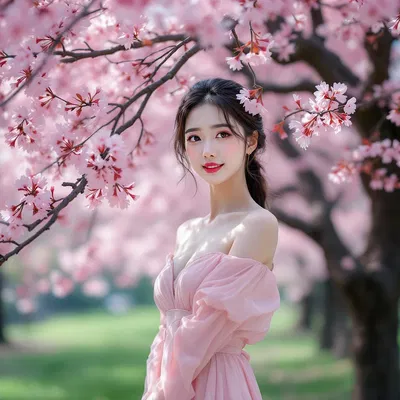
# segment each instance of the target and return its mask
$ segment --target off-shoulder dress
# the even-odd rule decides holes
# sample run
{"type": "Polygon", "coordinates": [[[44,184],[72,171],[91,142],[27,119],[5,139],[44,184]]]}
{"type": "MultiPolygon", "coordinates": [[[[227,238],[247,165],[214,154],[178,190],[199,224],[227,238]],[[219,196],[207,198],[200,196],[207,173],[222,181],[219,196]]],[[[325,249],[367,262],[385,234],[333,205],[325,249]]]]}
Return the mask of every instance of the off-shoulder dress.
{"type": "Polygon", "coordinates": [[[200,256],[190,261],[174,280],[173,273],[173,253],[169,253],[166,258],[166,263],[154,282],[154,300],[160,312],[160,323],[159,330],[151,345],[146,365],[146,375],[142,400],[261,400],[262,398],[250,361],[250,355],[243,349],[245,345],[256,343],[264,339],[269,329],[273,314],[280,307],[280,295],[274,273],[264,264],[250,258],[243,258],[218,252],[212,252],[200,256]]]}

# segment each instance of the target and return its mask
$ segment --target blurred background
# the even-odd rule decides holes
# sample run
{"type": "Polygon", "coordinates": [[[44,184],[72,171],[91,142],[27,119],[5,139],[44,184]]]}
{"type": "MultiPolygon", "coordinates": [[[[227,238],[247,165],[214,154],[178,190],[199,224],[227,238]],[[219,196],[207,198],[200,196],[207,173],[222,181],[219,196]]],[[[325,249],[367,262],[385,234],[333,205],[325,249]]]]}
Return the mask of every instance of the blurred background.
{"type": "MultiPolygon", "coordinates": [[[[384,165],[399,183],[397,158],[400,120],[388,121],[388,113],[400,115],[400,98],[391,97],[400,90],[399,44],[384,23],[398,15],[398,1],[382,1],[382,7],[372,0],[339,2],[333,0],[286,2],[262,2],[222,2],[219,10],[214,9],[215,1],[181,2],[108,0],[109,14],[81,22],[65,43],[68,49],[87,46],[77,58],[56,54],[45,68],[51,75],[51,89],[63,100],[88,87],[101,86],[104,101],[126,101],[140,87],[163,80],[141,114],[140,120],[121,135],[131,160],[124,170],[135,184],[134,193],[139,196],[128,208],[111,208],[106,201],[91,210],[82,195],[60,213],[56,224],[0,267],[0,400],[135,400],[141,398],[150,346],[159,328],[159,314],[153,299],[154,280],[165,265],[167,255],[174,251],[176,230],[183,221],[209,214],[209,187],[196,175],[198,188],[189,173],[185,178],[173,150],[173,118],[182,96],[195,81],[215,76],[233,79],[251,89],[255,71],[267,112],[263,117],[267,142],[265,153],[258,155],[266,174],[271,210],[280,221],[279,242],[274,261],[282,302],[265,340],[247,348],[264,400],[350,400],[354,389],[358,390],[357,400],[396,400],[398,376],[398,328],[400,208],[399,190],[374,178],[375,169],[384,165]],[[329,85],[343,81],[349,88],[348,95],[357,97],[357,112],[351,115],[352,125],[314,137],[307,151],[299,147],[285,123],[280,125],[286,110],[297,108],[292,94],[301,96],[303,106],[316,98],[312,95],[323,80],[329,85]],[[235,55],[235,40],[224,45],[227,36],[220,23],[225,12],[238,9],[245,22],[235,30],[241,41],[250,40],[249,21],[274,35],[276,41],[271,61],[237,71],[229,69],[226,58],[235,55]],[[352,160],[353,152],[359,145],[387,139],[393,147],[388,162],[372,156],[361,176],[355,175],[350,183],[337,184],[327,178],[338,160],[352,160]],[[150,18],[150,37],[158,27],[165,37],[155,41],[138,41],[135,23],[141,24],[141,11],[150,18]],[[91,58],[89,44],[98,50],[115,46],[111,55],[91,58]],[[186,61],[172,79],[163,77],[184,57],[186,61]],[[200,42],[208,50],[187,55],[200,42]],[[263,3],[265,14],[251,8],[263,3]],[[169,43],[172,50],[159,57],[169,43]]],[[[84,139],[109,118],[103,109],[86,110],[94,126],[88,126],[54,100],[60,110],[46,110],[40,151],[26,154],[26,142],[11,149],[9,137],[0,151],[0,211],[21,199],[15,183],[32,164],[37,172],[53,161],[56,145],[52,142],[60,133],[84,139]]],[[[0,36],[0,65],[6,62],[13,67],[0,69],[0,101],[8,94],[9,82],[19,78],[20,69],[2,49],[21,56],[24,63],[35,62],[31,49],[20,49],[19,42],[27,38],[31,46],[38,45],[35,38],[54,31],[54,21],[64,14],[73,15],[66,2],[33,2],[56,4],[54,15],[40,12],[26,24],[22,2],[6,1],[8,20],[0,7],[0,26],[7,35],[0,36]]],[[[78,154],[72,161],[44,173],[60,199],[71,191],[60,182],[72,182],[87,171],[78,154]]],[[[0,115],[2,132],[6,137],[14,121],[13,110],[20,106],[36,107],[33,119],[34,132],[38,108],[44,113],[37,100],[42,78],[0,115]]],[[[135,116],[142,98],[126,111],[126,119],[135,116]]]]}

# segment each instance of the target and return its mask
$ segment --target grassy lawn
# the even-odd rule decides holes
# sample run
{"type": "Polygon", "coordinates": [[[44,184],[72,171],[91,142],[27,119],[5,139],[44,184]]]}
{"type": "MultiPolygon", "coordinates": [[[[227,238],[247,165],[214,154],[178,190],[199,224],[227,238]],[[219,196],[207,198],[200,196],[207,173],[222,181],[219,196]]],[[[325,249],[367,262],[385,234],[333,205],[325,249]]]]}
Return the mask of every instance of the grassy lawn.
{"type": "MultiPolygon", "coordinates": [[[[98,313],[59,317],[30,327],[10,327],[8,333],[12,340],[33,343],[33,352],[8,352],[0,349],[0,400],[135,400],[141,398],[145,373],[145,364],[149,351],[149,347],[158,329],[159,317],[158,311],[152,307],[139,307],[126,316],[114,316],[98,313]]],[[[264,399],[277,400],[338,400],[349,399],[353,380],[350,361],[337,361],[328,354],[319,352],[317,344],[309,335],[293,335],[290,329],[295,318],[294,311],[282,305],[274,319],[269,333],[264,341],[246,348],[251,357],[251,364],[255,372],[264,399]]]]}

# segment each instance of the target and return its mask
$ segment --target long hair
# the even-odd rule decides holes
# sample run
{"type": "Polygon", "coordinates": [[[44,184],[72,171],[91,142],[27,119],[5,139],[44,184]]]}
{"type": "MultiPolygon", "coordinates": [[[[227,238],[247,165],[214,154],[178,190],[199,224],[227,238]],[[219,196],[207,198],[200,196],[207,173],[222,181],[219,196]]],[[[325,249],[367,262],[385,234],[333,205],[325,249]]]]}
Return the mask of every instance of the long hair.
{"type": "Polygon", "coordinates": [[[192,86],[182,99],[178,109],[175,121],[174,148],[175,154],[178,161],[186,171],[190,172],[194,179],[197,187],[197,182],[189,168],[189,162],[186,155],[185,144],[185,127],[187,118],[192,109],[203,104],[210,104],[216,106],[222,111],[227,124],[228,124],[234,135],[245,141],[247,137],[251,136],[254,131],[258,131],[258,142],[257,147],[250,155],[246,154],[245,169],[245,174],[247,186],[250,194],[257,203],[264,208],[269,208],[268,201],[268,191],[266,179],[263,174],[264,169],[257,159],[257,154],[265,150],[266,142],[266,138],[263,127],[262,118],[259,114],[253,116],[246,111],[240,101],[236,98],[243,86],[234,81],[220,78],[200,80],[192,86]],[[245,137],[243,138],[233,127],[231,121],[231,117],[243,128],[245,137]]]}

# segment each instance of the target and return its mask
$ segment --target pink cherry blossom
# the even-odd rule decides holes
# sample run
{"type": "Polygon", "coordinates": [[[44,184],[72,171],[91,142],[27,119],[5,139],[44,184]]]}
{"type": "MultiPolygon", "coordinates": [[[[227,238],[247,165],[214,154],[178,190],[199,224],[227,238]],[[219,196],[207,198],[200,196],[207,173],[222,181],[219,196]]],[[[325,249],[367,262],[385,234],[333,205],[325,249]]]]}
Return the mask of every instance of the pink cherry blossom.
{"type": "Polygon", "coordinates": [[[242,69],[243,67],[243,65],[240,59],[240,57],[236,56],[234,57],[226,57],[226,60],[230,69],[234,70],[233,71],[237,70],[238,71],[242,69]]]}
{"type": "Polygon", "coordinates": [[[268,111],[263,107],[262,92],[262,88],[260,87],[256,89],[249,90],[245,88],[241,89],[239,94],[236,95],[236,97],[244,107],[247,112],[253,115],[260,114],[264,114],[268,111]]]}
{"type": "Polygon", "coordinates": [[[334,83],[330,92],[332,97],[334,98],[341,103],[345,103],[347,98],[347,96],[343,94],[347,91],[347,87],[345,84],[341,83],[334,83]]]}
{"type": "Polygon", "coordinates": [[[351,162],[348,162],[344,160],[343,160],[339,162],[338,162],[336,166],[332,167],[331,171],[328,175],[328,178],[333,182],[337,184],[339,184],[345,182],[351,182],[356,174],[357,174],[357,170],[355,164],[351,162]]]}
{"type": "Polygon", "coordinates": [[[244,88],[242,89],[241,89],[239,94],[236,95],[237,99],[240,100],[240,103],[243,104],[247,101],[250,96],[250,93],[248,89],[244,88]]]}
{"type": "Polygon", "coordinates": [[[392,104],[391,106],[392,108],[387,117],[388,120],[392,121],[395,125],[400,126],[400,93],[395,93],[392,97],[392,104]]]}
{"type": "Polygon", "coordinates": [[[398,14],[396,18],[392,20],[390,24],[390,28],[393,34],[396,35],[400,35],[400,14],[398,14]]]}
{"type": "Polygon", "coordinates": [[[295,93],[293,94],[293,98],[298,108],[300,109],[302,108],[301,101],[301,97],[299,96],[295,93]]]}
{"type": "Polygon", "coordinates": [[[308,124],[314,120],[308,120],[310,121],[303,120],[302,122],[297,120],[294,120],[289,122],[289,128],[294,130],[294,136],[296,140],[296,141],[302,149],[307,149],[309,146],[311,142],[311,137],[313,134],[312,130],[308,128],[308,124]]]}
{"type": "Polygon", "coordinates": [[[398,186],[399,180],[397,175],[395,174],[391,174],[391,175],[385,178],[384,181],[384,190],[387,192],[393,192],[398,186]]]}
{"type": "Polygon", "coordinates": [[[348,114],[353,114],[355,112],[356,108],[356,99],[357,98],[353,97],[347,101],[345,106],[344,109],[345,113],[348,114]]]}
{"type": "Polygon", "coordinates": [[[330,97],[330,89],[329,85],[325,82],[322,82],[318,85],[316,85],[317,91],[314,92],[314,95],[317,103],[320,103],[326,99],[330,97]]]}

